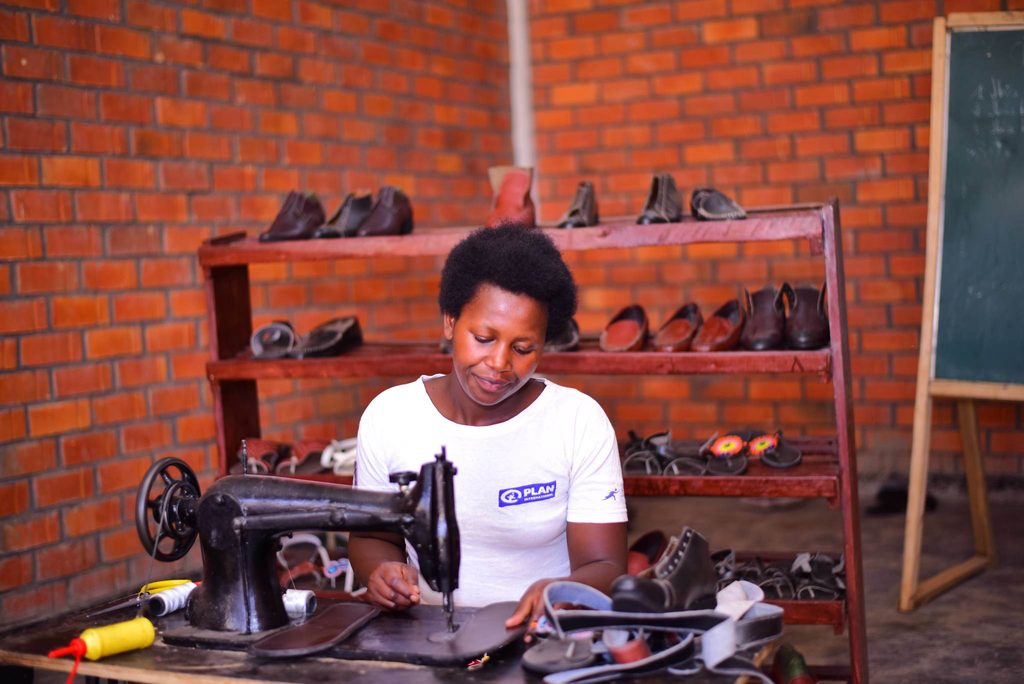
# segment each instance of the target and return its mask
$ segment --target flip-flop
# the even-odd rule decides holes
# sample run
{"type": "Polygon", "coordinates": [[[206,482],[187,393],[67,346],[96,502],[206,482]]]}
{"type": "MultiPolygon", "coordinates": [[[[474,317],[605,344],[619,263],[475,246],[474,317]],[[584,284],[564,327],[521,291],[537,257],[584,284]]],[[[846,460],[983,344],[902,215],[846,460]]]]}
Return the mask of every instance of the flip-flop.
{"type": "Polygon", "coordinates": [[[782,439],[782,431],[778,430],[773,434],[765,434],[754,437],[748,443],[748,451],[750,455],[760,460],[763,464],[775,468],[790,468],[799,464],[802,459],[802,452],[796,447],[782,439]]]}
{"type": "Polygon", "coordinates": [[[701,453],[707,460],[707,472],[713,475],[739,475],[746,471],[748,460],[746,453],[746,439],[743,435],[736,433],[730,433],[720,436],[716,432],[701,448],[701,453]]]}

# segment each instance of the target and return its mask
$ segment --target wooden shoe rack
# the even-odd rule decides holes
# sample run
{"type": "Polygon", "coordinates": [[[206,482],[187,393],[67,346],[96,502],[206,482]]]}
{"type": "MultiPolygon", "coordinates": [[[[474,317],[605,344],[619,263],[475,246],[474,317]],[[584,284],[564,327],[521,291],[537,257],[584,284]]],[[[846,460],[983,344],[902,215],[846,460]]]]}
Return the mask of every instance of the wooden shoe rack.
{"type": "MultiPolygon", "coordinates": [[[[805,454],[801,465],[780,471],[753,463],[742,476],[686,477],[653,476],[625,478],[627,496],[673,496],[815,497],[825,499],[841,508],[846,569],[846,599],[833,601],[781,601],[788,623],[830,625],[837,632],[848,631],[850,665],[815,667],[812,672],[820,679],[868,682],[866,638],[850,369],[838,205],[834,202],[752,211],[746,220],[638,225],[628,218],[582,229],[547,231],[562,251],[706,243],[806,240],[812,255],[823,258],[831,334],[829,347],[813,351],[686,353],[638,352],[606,353],[585,342],[578,351],[545,354],[538,372],[549,374],[633,375],[642,374],[813,374],[832,382],[836,433],[825,437],[790,438],[805,454]]],[[[364,345],[339,357],[302,360],[254,360],[247,354],[252,330],[249,264],[404,256],[445,255],[470,229],[419,229],[405,236],[263,243],[236,233],[208,241],[199,248],[199,260],[205,274],[212,359],[206,369],[212,385],[221,474],[226,473],[244,437],[260,437],[257,380],[285,378],[409,377],[450,371],[450,357],[440,353],[435,341],[416,344],[376,343],[369,338],[364,345]]]]}

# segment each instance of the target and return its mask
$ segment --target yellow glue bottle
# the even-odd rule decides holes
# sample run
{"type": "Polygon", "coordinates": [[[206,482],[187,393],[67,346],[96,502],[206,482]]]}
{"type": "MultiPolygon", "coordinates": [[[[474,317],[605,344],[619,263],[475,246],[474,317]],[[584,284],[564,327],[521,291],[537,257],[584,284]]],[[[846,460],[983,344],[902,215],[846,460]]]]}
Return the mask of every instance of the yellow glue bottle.
{"type": "Polygon", "coordinates": [[[47,657],[54,658],[69,655],[75,656],[75,664],[70,672],[69,682],[73,679],[79,662],[83,656],[91,661],[116,654],[147,647],[153,644],[155,637],[155,629],[153,623],[144,616],[106,626],[86,629],[77,637],[71,640],[68,646],[50,651],[47,657]]]}

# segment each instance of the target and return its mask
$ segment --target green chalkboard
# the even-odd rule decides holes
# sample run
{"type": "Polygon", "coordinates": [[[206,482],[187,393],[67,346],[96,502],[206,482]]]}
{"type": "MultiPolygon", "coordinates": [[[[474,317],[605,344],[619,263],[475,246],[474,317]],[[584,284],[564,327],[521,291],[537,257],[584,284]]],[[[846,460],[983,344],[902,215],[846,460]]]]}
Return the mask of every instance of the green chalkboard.
{"type": "Polygon", "coordinates": [[[936,278],[937,295],[933,377],[937,379],[1024,384],[1024,27],[995,30],[957,30],[949,33],[946,91],[944,196],[941,214],[939,271],[936,278]]]}

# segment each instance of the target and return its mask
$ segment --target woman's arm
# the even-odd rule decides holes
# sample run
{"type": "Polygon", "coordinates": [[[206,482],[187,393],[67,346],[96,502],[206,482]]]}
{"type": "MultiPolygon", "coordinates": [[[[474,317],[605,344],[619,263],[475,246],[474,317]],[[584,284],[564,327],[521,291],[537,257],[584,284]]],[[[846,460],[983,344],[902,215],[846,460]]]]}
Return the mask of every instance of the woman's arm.
{"type": "Polygon", "coordinates": [[[506,622],[506,627],[519,626],[523,621],[538,617],[542,612],[542,597],[544,588],[552,582],[563,580],[574,581],[589,585],[605,593],[609,593],[613,580],[626,573],[627,538],[626,527],[624,523],[568,523],[566,533],[571,571],[568,576],[560,578],[543,578],[531,584],[520,600],[514,613],[506,622]]]}
{"type": "Polygon", "coordinates": [[[349,534],[349,557],[357,579],[367,587],[366,598],[369,602],[390,610],[403,610],[420,602],[418,571],[407,563],[403,538],[399,534],[362,532],[349,534]]]}

